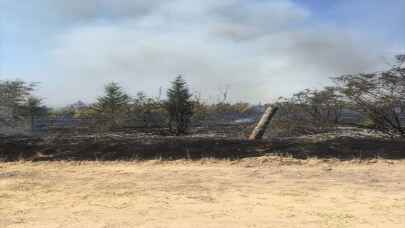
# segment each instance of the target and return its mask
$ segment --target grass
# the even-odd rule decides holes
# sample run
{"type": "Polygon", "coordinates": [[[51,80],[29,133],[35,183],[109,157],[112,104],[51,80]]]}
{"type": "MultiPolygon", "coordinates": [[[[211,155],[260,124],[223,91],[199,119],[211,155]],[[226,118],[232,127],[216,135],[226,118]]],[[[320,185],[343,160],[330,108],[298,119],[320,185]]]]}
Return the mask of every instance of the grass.
{"type": "Polygon", "coordinates": [[[401,227],[405,226],[405,161],[376,159],[366,161],[358,160],[347,161],[314,159],[298,160],[290,157],[266,156],[235,161],[210,159],[195,161],[182,160],[174,161],[120,162],[36,162],[0,163],[0,227],[401,227]]]}

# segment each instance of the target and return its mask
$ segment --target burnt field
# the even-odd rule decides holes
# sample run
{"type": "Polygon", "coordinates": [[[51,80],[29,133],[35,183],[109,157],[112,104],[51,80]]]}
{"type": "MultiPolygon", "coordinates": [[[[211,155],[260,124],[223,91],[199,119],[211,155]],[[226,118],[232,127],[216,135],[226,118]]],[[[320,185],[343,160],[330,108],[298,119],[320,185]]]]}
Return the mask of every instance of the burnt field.
{"type": "Polygon", "coordinates": [[[9,162],[22,160],[37,161],[54,161],[58,160],[89,161],[140,160],[161,159],[165,160],[213,158],[222,159],[237,159],[249,157],[257,157],[270,154],[293,157],[299,159],[315,158],[348,160],[353,159],[371,159],[375,158],[398,159],[405,158],[405,142],[400,140],[392,140],[365,134],[357,130],[348,129],[302,137],[267,137],[263,140],[249,141],[246,137],[251,128],[243,125],[233,125],[229,126],[219,126],[215,128],[195,128],[191,134],[186,136],[171,136],[163,129],[129,129],[105,133],[54,132],[40,136],[0,136],[0,160],[9,162]]]}

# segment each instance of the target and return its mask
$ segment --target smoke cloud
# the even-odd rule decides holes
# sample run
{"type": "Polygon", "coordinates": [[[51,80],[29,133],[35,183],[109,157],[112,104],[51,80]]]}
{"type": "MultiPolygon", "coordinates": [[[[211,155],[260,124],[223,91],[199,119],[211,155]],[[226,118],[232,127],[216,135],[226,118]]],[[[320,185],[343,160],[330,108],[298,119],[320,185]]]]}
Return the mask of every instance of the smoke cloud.
{"type": "Polygon", "coordinates": [[[23,20],[31,19],[29,24],[46,41],[46,45],[40,47],[43,54],[41,70],[31,73],[43,79],[40,95],[46,97],[49,104],[66,104],[80,99],[90,101],[102,93],[103,84],[112,81],[120,82],[131,94],[144,90],[148,95],[157,95],[160,87],[166,88],[169,81],[179,74],[183,75],[196,93],[201,93],[208,101],[216,101],[222,88],[229,87],[231,101],[269,102],[280,96],[287,96],[301,89],[312,87],[319,87],[330,83],[329,78],[343,74],[377,70],[382,67],[382,56],[386,54],[387,46],[377,38],[370,38],[368,33],[357,32],[348,25],[343,27],[325,20],[318,20],[311,9],[296,1],[288,0],[261,1],[223,0],[198,0],[194,1],[180,0],[167,1],[159,0],[83,0],[42,0],[40,5],[31,2],[24,5],[9,3],[4,6],[18,11],[18,15],[6,15],[21,24],[23,20]]]}

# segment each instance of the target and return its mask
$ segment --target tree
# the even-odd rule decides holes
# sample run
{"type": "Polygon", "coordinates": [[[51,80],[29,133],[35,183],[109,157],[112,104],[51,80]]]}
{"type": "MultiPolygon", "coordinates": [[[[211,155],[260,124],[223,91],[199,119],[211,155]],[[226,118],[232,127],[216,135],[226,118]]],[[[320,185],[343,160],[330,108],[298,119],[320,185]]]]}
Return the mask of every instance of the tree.
{"type": "Polygon", "coordinates": [[[402,55],[396,57],[398,62],[392,66],[392,68],[386,71],[374,73],[365,73],[350,75],[346,75],[336,78],[335,79],[341,91],[354,105],[358,112],[360,112],[367,116],[371,123],[370,125],[364,126],[383,133],[393,137],[400,135],[400,136],[405,137],[405,124],[402,118],[405,108],[405,69],[403,65],[405,57],[402,55]]]}
{"type": "Polygon", "coordinates": [[[348,105],[343,96],[336,87],[326,87],[321,90],[315,90],[307,89],[295,94],[290,98],[283,98],[276,104],[280,109],[272,124],[278,129],[284,131],[283,133],[289,135],[318,133],[316,132],[327,130],[332,127],[336,127],[339,123],[340,118],[343,110],[348,105]]]}
{"type": "Polygon", "coordinates": [[[108,124],[112,127],[118,126],[128,112],[129,108],[130,96],[124,92],[123,88],[116,83],[112,82],[105,86],[105,95],[97,99],[97,103],[93,107],[102,119],[106,120],[108,124]]]}
{"type": "Polygon", "coordinates": [[[164,126],[166,123],[167,117],[164,105],[161,101],[157,98],[148,97],[145,93],[139,92],[133,100],[133,103],[131,111],[131,119],[137,122],[142,121],[142,126],[147,128],[150,127],[164,126]]]}
{"type": "Polygon", "coordinates": [[[191,122],[196,123],[199,125],[200,125],[205,121],[206,121],[209,115],[209,105],[203,103],[199,97],[194,97],[192,105],[193,107],[193,114],[191,122]]]}
{"type": "Polygon", "coordinates": [[[42,105],[42,100],[38,98],[30,96],[24,105],[25,112],[24,115],[30,119],[31,126],[31,130],[35,129],[34,128],[35,118],[41,116],[46,115],[47,111],[47,110],[46,106],[42,105]]]}
{"type": "Polygon", "coordinates": [[[167,91],[167,95],[168,99],[166,103],[166,109],[169,115],[169,128],[172,132],[174,125],[176,135],[185,134],[189,126],[191,119],[193,115],[193,103],[191,99],[192,96],[189,90],[185,81],[182,76],[178,76],[172,83],[171,88],[167,91]]]}
{"type": "Polygon", "coordinates": [[[36,84],[34,83],[29,84],[23,81],[17,80],[11,81],[8,80],[4,81],[0,81],[0,105],[3,111],[3,112],[7,112],[7,115],[3,115],[0,118],[0,122],[7,125],[15,125],[16,123],[24,118],[24,113],[25,109],[24,106],[31,96],[31,94],[34,89],[36,84]]]}
{"type": "Polygon", "coordinates": [[[333,87],[326,87],[321,90],[310,90],[308,89],[298,93],[293,96],[293,101],[301,107],[303,112],[307,114],[309,118],[308,121],[317,126],[331,126],[337,124],[339,120],[340,115],[344,106],[343,96],[339,94],[338,88],[333,87]]]}

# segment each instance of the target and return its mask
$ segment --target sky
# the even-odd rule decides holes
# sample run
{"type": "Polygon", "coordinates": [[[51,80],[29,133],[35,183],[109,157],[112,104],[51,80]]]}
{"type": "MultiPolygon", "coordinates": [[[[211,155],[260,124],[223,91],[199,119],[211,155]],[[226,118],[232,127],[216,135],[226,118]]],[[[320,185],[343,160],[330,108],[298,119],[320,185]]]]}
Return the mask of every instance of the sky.
{"type": "Polygon", "coordinates": [[[92,102],[103,93],[103,86],[110,81],[119,82],[131,96],[141,91],[151,96],[156,96],[170,86],[170,81],[180,74],[187,80],[193,93],[198,94],[208,102],[216,102],[224,91],[228,90],[230,102],[245,101],[256,103],[272,102],[281,96],[289,96],[305,88],[319,88],[332,83],[330,78],[345,74],[376,71],[386,68],[392,56],[405,52],[405,0],[212,0],[24,0],[0,0],[0,80],[19,79],[30,82],[40,82],[36,94],[44,99],[45,103],[52,106],[63,106],[77,101],[92,102]]]}

